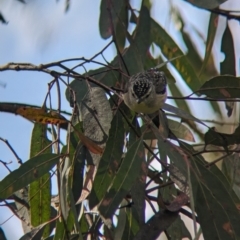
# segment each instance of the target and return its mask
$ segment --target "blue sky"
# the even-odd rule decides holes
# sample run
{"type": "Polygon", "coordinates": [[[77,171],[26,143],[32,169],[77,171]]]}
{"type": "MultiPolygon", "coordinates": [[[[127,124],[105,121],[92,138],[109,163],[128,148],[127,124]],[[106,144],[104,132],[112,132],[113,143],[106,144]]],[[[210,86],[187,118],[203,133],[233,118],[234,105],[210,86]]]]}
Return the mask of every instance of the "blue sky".
{"type": "MultiPolygon", "coordinates": [[[[15,0],[1,0],[0,5],[0,9],[7,21],[9,21],[8,25],[0,24],[0,66],[9,62],[30,62],[35,64],[46,63],[63,59],[78,57],[82,57],[89,58],[101,50],[110,40],[104,40],[100,38],[98,27],[98,22],[100,5],[100,1],[93,0],[87,1],[71,1],[70,10],[66,13],[64,12],[65,6],[65,1],[44,0],[26,1],[28,4],[22,4],[15,0]]],[[[0,87],[0,102],[18,102],[39,105],[43,103],[48,87],[47,83],[51,81],[51,77],[43,73],[33,72],[17,72],[10,71],[6,72],[0,72],[0,82],[6,83],[6,88],[0,87]]],[[[0,137],[7,139],[24,162],[29,156],[29,142],[33,125],[21,117],[10,114],[0,112],[0,120],[1,124],[0,133],[0,137]]],[[[168,0],[157,1],[153,1],[154,6],[152,14],[172,35],[184,50],[186,50],[177,33],[177,26],[171,25],[166,27],[168,19],[169,7],[168,0]]],[[[183,11],[185,16],[197,27],[202,34],[206,37],[206,26],[208,19],[208,13],[196,9],[190,14],[189,8],[192,7],[185,2],[177,0],[173,1],[176,5],[184,5],[183,11]]],[[[5,231],[7,238],[13,240],[18,239],[23,234],[19,220],[14,217],[2,226],[5,231]]],[[[13,161],[9,166],[12,170],[18,167],[17,161],[4,143],[0,141],[0,160],[8,162],[13,161]]],[[[1,207],[0,224],[13,214],[8,209],[1,207]]],[[[114,48],[109,48],[105,55],[110,61],[114,53],[114,48]]],[[[0,165],[0,180],[8,173],[4,167],[0,165]]],[[[71,111],[67,103],[63,102],[62,109],[71,111]]],[[[215,50],[217,58],[221,56],[216,43],[215,50]]],[[[131,2],[138,8],[141,1],[137,0],[131,2]]],[[[240,32],[239,26],[235,25],[233,29],[240,32]]],[[[202,55],[204,54],[203,47],[198,49],[202,55]]],[[[234,9],[240,9],[240,5],[238,2],[234,9]]],[[[233,0],[228,3],[230,8],[233,0]]]]}

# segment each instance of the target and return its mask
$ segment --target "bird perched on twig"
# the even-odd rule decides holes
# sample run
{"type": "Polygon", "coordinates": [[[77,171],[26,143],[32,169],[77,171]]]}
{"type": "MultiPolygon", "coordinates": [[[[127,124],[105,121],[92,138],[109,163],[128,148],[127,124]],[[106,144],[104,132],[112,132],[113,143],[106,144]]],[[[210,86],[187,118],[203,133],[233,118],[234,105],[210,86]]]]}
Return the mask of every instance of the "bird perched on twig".
{"type": "Polygon", "coordinates": [[[126,105],[132,110],[138,113],[142,113],[149,114],[153,113],[160,109],[163,105],[167,97],[167,92],[166,88],[167,80],[164,72],[160,71],[155,68],[153,68],[146,71],[138,73],[132,76],[129,80],[125,87],[123,98],[126,105]]]}

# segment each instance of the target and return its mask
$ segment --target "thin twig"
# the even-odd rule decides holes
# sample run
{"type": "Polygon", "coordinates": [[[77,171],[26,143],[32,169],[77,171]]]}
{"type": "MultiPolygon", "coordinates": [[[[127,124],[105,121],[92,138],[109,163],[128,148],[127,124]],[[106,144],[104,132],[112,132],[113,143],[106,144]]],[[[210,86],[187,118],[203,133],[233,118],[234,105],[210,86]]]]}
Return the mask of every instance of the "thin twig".
{"type": "Polygon", "coordinates": [[[1,160],[0,161],[5,167],[6,167],[9,172],[11,172],[10,168],[8,166],[6,166],[12,162],[8,163],[1,160]]]}
{"type": "Polygon", "coordinates": [[[157,214],[157,212],[154,206],[149,198],[148,194],[147,196],[146,194],[145,198],[147,202],[148,202],[154,213],[155,214],[157,214]]]}
{"type": "Polygon", "coordinates": [[[21,159],[11,145],[8,141],[7,139],[2,139],[4,138],[0,137],[0,140],[4,142],[8,147],[14,155],[18,161],[18,162],[21,166],[22,163],[22,160],[21,159]]]}
{"type": "Polygon", "coordinates": [[[163,188],[170,185],[174,184],[174,182],[170,181],[161,185],[156,186],[152,188],[146,190],[146,194],[148,194],[153,191],[157,190],[161,188],[163,188]]]}
{"type": "Polygon", "coordinates": [[[167,97],[168,99],[181,100],[187,100],[202,101],[207,101],[220,102],[224,101],[225,102],[240,102],[240,99],[232,98],[212,98],[208,97],[202,98],[194,97],[190,97],[190,94],[189,96],[181,97],[173,97],[169,96],[167,97]]]}

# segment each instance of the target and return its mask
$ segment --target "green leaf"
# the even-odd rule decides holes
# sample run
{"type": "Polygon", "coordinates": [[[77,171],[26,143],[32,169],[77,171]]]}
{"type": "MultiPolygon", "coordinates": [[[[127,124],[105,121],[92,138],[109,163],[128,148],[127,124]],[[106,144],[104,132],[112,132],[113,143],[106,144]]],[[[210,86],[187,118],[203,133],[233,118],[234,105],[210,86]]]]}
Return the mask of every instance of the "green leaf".
{"type": "Polygon", "coordinates": [[[176,220],[172,223],[168,229],[167,228],[168,236],[172,239],[182,239],[186,238],[188,239],[192,239],[191,235],[188,230],[186,226],[185,225],[184,221],[178,216],[176,220]]]}
{"type": "MultiPolygon", "coordinates": [[[[204,166],[207,162],[200,156],[196,156],[189,158],[189,164],[191,164],[192,171],[191,172],[191,179],[194,199],[195,203],[196,211],[198,215],[200,223],[203,233],[205,239],[238,239],[238,236],[240,236],[240,230],[238,226],[240,219],[240,214],[238,208],[240,202],[236,195],[232,192],[230,184],[226,181],[223,175],[221,177],[220,173],[216,172],[216,169],[211,171],[204,166]]],[[[180,145],[182,149],[181,151],[185,150],[191,153],[195,153],[194,152],[191,146],[187,144],[182,142],[180,145]]]]}
{"type": "MultiPolygon", "coordinates": [[[[156,22],[152,19],[151,20],[151,37],[152,41],[156,43],[160,48],[163,54],[169,59],[170,59],[184,55],[183,53],[178,46],[174,41],[162,27],[156,22]]],[[[193,90],[199,89],[200,85],[200,81],[195,71],[186,57],[182,57],[176,59],[172,61],[171,62],[181,75],[184,80],[189,87],[193,90]]]]}
{"type": "Polygon", "coordinates": [[[99,164],[97,173],[94,181],[93,188],[89,196],[89,205],[91,209],[98,204],[102,199],[106,193],[114,178],[121,162],[123,145],[124,143],[124,126],[121,114],[117,111],[111,123],[111,127],[109,133],[109,135],[104,152],[99,164]]]}
{"type": "Polygon", "coordinates": [[[52,154],[44,154],[37,156],[30,159],[24,163],[17,169],[12,172],[7,176],[0,182],[0,198],[6,198],[13,194],[16,191],[26,186],[32,182],[36,180],[42,176],[55,166],[54,165],[59,161],[59,159],[60,155],[52,154]]]}
{"type": "Polygon", "coordinates": [[[41,239],[45,231],[45,229],[49,224],[49,222],[45,222],[47,223],[44,223],[33,229],[29,232],[28,232],[18,240],[37,240],[41,239]]]}
{"type": "Polygon", "coordinates": [[[150,44],[151,44],[150,33],[151,28],[150,21],[151,20],[149,10],[142,3],[142,5],[136,28],[134,32],[131,37],[128,33],[128,41],[130,42],[130,46],[127,50],[123,55],[124,60],[130,74],[131,75],[135,74],[144,70],[144,65],[146,57],[150,44]]]}
{"type": "Polygon", "coordinates": [[[216,99],[235,98],[239,98],[240,96],[240,78],[232,76],[226,75],[224,76],[218,76],[211,79],[204,83],[198,91],[199,95],[205,95],[208,97],[216,99]]]}
{"type": "Polygon", "coordinates": [[[171,105],[165,103],[163,107],[163,109],[169,112],[171,112],[175,114],[179,117],[185,119],[191,120],[199,123],[207,127],[203,122],[196,118],[194,116],[179,108],[177,108],[171,105]]]}
{"type": "MultiPolygon", "coordinates": [[[[148,171],[148,166],[146,161],[143,157],[141,162],[140,164],[141,168],[140,169],[139,175],[135,181],[134,181],[132,186],[130,192],[132,199],[133,204],[132,207],[136,210],[138,217],[136,220],[138,221],[138,225],[140,226],[145,223],[145,210],[146,206],[145,201],[145,192],[146,182],[148,171]]],[[[131,128],[129,135],[129,144],[130,146],[135,142],[138,140],[138,135],[137,137],[135,133],[131,128]]],[[[139,122],[138,122],[137,118],[135,118],[133,124],[133,125],[137,131],[138,132],[140,132],[139,122]]]]}
{"type": "Polygon", "coordinates": [[[140,228],[138,218],[138,213],[136,209],[136,208],[131,207],[127,207],[123,210],[125,210],[127,218],[127,220],[125,224],[125,228],[123,234],[122,239],[130,240],[134,238],[135,234],[136,235],[140,228]]]}
{"type": "Polygon", "coordinates": [[[220,73],[223,75],[227,74],[230,75],[236,76],[235,61],[235,53],[234,48],[233,37],[232,35],[229,27],[228,24],[227,25],[222,38],[221,51],[225,54],[225,58],[223,62],[221,63],[220,64],[220,73]]]}
{"type": "Polygon", "coordinates": [[[167,211],[159,211],[159,212],[149,219],[147,223],[143,226],[141,228],[133,240],[148,239],[157,239],[161,232],[162,232],[168,228],[176,219],[178,217],[178,213],[175,213],[167,211]]]}
{"type": "Polygon", "coordinates": [[[143,143],[141,138],[129,147],[125,157],[123,160],[117,173],[109,190],[105,195],[99,207],[99,211],[104,218],[108,218],[112,216],[120,204],[122,200],[131,188],[134,182],[138,178],[141,167],[141,163],[144,158],[144,148],[143,143]]]}
{"type": "Polygon", "coordinates": [[[230,183],[232,187],[233,190],[234,188],[234,194],[235,192],[239,199],[240,197],[240,190],[239,186],[240,180],[240,176],[238,173],[240,170],[240,163],[238,153],[234,153],[234,154],[228,156],[223,159],[222,164],[222,172],[220,173],[223,173],[230,183]]]}
{"type": "Polygon", "coordinates": [[[123,48],[125,44],[126,30],[128,27],[128,1],[122,0],[114,0],[110,2],[111,1],[105,0],[101,0],[100,12],[99,27],[101,38],[106,39],[113,35],[112,29],[113,30],[114,30],[118,47],[121,51],[123,48]]]}
{"type": "MultiPolygon", "coordinates": [[[[70,211],[67,219],[65,223],[63,220],[58,220],[56,226],[56,232],[55,230],[54,240],[60,240],[71,239],[71,234],[69,233],[73,231],[73,227],[75,222],[75,217],[73,212],[71,211],[70,211]]],[[[78,238],[79,240],[83,240],[81,233],[80,235],[79,233],[78,238]]]]}
{"type": "MultiPolygon", "coordinates": [[[[151,43],[150,40],[150,14],[148,9],[143,5],[142,5],[136,28],[132,36],[128,32],[128,40],[130,43],[130,47],[126,48],[122,55],[124,61],[127,68],[126,70],[121,62],[121,68],[123,72],[128,72],[132,75],[144,70],[144,65],[148,50],[151,43]]],[[[84,76],[90,76],[102,83],[107,85],[111,87],[115,86],[119,87],[122,83],[121,74],[117,71],[106,67],[102,67],[95,70],[91,70],[84,76]]],[[[88,91],[88,87],[85,80],[80,80],[75,79],[70,85],[73,90],[76,91],[76,96],[77,102],[82,101],[86,95],[88,91]]],[[[117,55],[109,65],[113,68],[118,68],[120,63],[119,62],[119,58],[117,55]]],[[[70,99],[69,92],[67,90],[66,95],[69,102],[70,99]]],[[[95,84],[90,83],[91,87],[95,84]]]]}
{"type": "MultiPolygon", "coordinates": [[[[226,182],[224,183],[218,179],[218,176],[216,176],[204,166],[204,160],[192,155],[194,152],[191,146],[183,142],[179,141],[180,147],[173,144],[163,139],[159,133],[155,129],[156,136],[161,145],[161,147],[166,149],[166,152],[172,163],[173,161],[175,168],[176,166],[188,180],[191,181],[192,196],[194,200],[194,204],[200,221],[200,223],[205,239],[231,239],[237,236],[240,236],[240,230],[237,223],[240,221],[240,215],[236,204],[233,200],[232,196],[226,188],[226,182]]],[[[153,130],[156,128],[152,125],[153,130]]],[[[187,180],[184,184],[188,184],[187,180]]],[[[169,171],[171,175],[170,168],[169,171]]]]}
{"type": "Polygon", "coordinates": [[[206,44],[205,54],[201,69],[199,75],[204,71],[210,57],[211,57],[212,53],[212,48],[214,41],[217,29],[219,17],[219,15],[214,13],[211,13],[209,21],[208,30],[208,32],[206,44]]]}
{"type": "Polygon", "coordinates": [[[219,5],[220,5],[228,0],[200,0],[202,1],[196,0],[184,0],[195,6],[200,8],[209,9],[213,9],[219,7],[219,5]]]}
{"type": "MultiPolygon", "coordinates": [[[[124,239],[121,237],[123,237],[124,230],[126,225],[127,219],[125,208],[126,205],[128,205],[128,203],[124,198],[121,204],[121,207],[119,211],[118,218],[118,220],[116,228],[114,230],[114,238],[115,240],[120,239],[124,239]]],[[[123,238],[125,239],[127,238],[123,238]]]]}
{"type": "MultiPolygon", "coordinates": [[[[236,76],[236,72],[235,65],[236,67],[235,59],[235,55],[233,38],[232,34],[228,25],[228,22],[222,38],[221,51],[225,54],[225,58],[223,62],[220,63],[220,73],[222,74],[226,74],[236,76]]],[[[225,106],[227,111],[228,118],[229,117],[233,114],[232,113],[234,106],[234,102],[225,102],[225,106]]]]}
{"type": "MultiPolygon", "coordinates": [[[[182,109],[187,112],[190,113],[191,113],[191,111],[187,103],[187,101],[177,100],[179,99],[173,99],[175,102],[178,108],[182,109]]],[[[175,85],[177,84],[168,84],[169,88],[171,92],[172,96],[182,97],[185,96],[181,93],[180,89],[175,85]]]]}
{"type": "MultiPolygon", "coordinates": [[[[51,214],[51,176],[49,172],[37,180],[31,183],[29,187],[29,199],[30,207],[31,225],[36,227],[50,220],[51,214]]],[[[51,141],[47,140],[47,126],[39,123],[35,123],[32,133],[31,146],[30,157],[36,156],[39,152],[45,148],[50,145],[51,141]]],[[[44,231],[43,236],[47,237],[50,233],[50,229],[48,224],[48,226],[44,227],[44,231]]],[[[44,151],[44,153],[51,153],[52,149],[51,147],[44,151]]]]}
{"type": "MultiPolygon", "coordinates": [[[[68,130],[67,137],[67,142],[69,142],[69,145],[64,147],[61,152],[65,154],[69,149],[69,163],[67,163],[69,168],[68,179],[69,186],[71,186],[71,188],[75,202],[78,200],[82,190],[83,183],[83,179],[84,167],[86,156],[86,149],[79,139],[77,132],[76,134],[76,130],[82,131],[81,126],[82,128],[81,123],[77,123],[79,124],[75,125],[75,130],[71,129],[68,130]]],[[[65,164],[64,162],[63,167],[65,164]]]]}

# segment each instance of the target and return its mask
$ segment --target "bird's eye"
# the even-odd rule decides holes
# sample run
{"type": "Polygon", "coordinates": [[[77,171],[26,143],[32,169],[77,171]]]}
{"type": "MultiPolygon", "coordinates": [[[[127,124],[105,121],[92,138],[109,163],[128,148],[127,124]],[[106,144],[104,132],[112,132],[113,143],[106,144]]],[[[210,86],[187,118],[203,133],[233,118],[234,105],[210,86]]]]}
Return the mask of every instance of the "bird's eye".
{"type": "Polygon", "coordinates": [[[165,94],[166,90],[166,88],[163,89],[163,90],[158,93],[160,94],[165,94]]]}
{"type": "Polygon", "coordinates": [[[149,97],[149,93],[148,96],[147,94],[145,98],[148,98],[149,97]]]}

